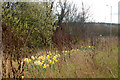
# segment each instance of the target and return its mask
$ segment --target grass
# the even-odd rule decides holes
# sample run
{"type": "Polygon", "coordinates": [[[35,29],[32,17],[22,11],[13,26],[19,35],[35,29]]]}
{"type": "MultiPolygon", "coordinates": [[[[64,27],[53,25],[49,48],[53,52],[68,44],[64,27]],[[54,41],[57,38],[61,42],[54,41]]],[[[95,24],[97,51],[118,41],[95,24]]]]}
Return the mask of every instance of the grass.
{"type": "Polygon", "coordinates": [[[105,49],[98,51],[100,50],[96,50],[96,52],[100,53],[98,55],[97,53],[96,60],[100,67],[101,66],[100,68],[99,66],[99,70],[102,70],[103,69],[102,73],[103,71],[104,73],[104,77],[109,77],[110,79],[110,77],[114,78],[115,76],[115,78],[119,76],[115,74],[119,73],[118,72],[118,48],[117,43],[118,45],[117,40],[113,39],[110,39],[108,42],[110,43],[108,44],[103,48],[105,49]]]}
{"type": "MultiPolygon", "coordinates": [[[[89,49],[81,48],[80,44],[76,44],[78,45],[77,48],[69,52],[71,53],[70,59],[68,54],[67,53],[65,57],[65,55],[58,52],[61,56],[59,60],[55,64],[50,67],[48,67],[45,69],[42,68],[37,65],[38,66],[34,65],[33,66],[29,65],[25,65],[23,74],[24,78],[116,78],[118,77],[117,73],[118,73],[118,54],[117,38],[112,38],[108,39],[104,38],[103,39],[99,39],[100,41],[100,43],[98,43],[94,50],[89,49]],[[63,60],[64,56],[66,61],[63,60]],[[106,41],[108,42],[105,42],[106,41]]],[[[46,54],[46,52],[42,53],[42,51],[37,54],[39,55],[46,54]]],[[[17,66],[17,62],[14,62],[14,66],[17,66]]]]}

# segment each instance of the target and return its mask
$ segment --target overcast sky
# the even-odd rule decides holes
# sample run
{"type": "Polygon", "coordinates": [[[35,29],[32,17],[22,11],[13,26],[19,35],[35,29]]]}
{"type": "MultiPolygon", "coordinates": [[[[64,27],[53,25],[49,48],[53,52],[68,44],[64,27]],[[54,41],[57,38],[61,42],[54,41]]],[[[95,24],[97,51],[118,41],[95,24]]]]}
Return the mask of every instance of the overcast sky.
{"type": "Polygon", "coordinates": [[[71,1],[76,4],[79,9],[81,6],[81,2],[83,1],[87,8],[88,7],[90,6],[90,13],[93,14],[92,17],[95,22],[111,22],[110,16],[111,12],[111,7],[110,6],[112,6],[112,22],[114,23],[118,23],[118,3],[120,0],[68,0],[71,1]],[[108,5],[109,5],[109,6],[105,6],[108,5]]]}
{"type": "MultiPolygon", "coordinates": [[[[81,2],[85,2],[84,3],[86,7],[86,8],[90,6],[90,14],[92,14],[92,18],[91,16],[92,21],[99,22],[111,22],[110,16],[111,12],[111,7],[110,6],[112,6],[112,23],[118,23],[118,3],[120,0],[67,0],[70,2],[74,2],[72,3],[76,4],[76,5],[80,11],[81,9],[81,2]],[[109,6],[105,6],[108,5],[109,5],[109,6]]],[[[54,1],[58,1],[60,0],[56,0],[54,1]]],[[[36,0],[32,0],[34,1],[36,0]]]]}

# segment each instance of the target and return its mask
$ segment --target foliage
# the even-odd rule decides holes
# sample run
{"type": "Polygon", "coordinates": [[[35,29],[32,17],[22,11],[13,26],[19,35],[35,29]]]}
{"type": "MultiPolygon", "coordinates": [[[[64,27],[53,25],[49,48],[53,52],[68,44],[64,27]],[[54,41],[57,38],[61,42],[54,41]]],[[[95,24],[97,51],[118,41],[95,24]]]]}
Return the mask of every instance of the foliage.
{"type": "MultiPolygon", "coordinates": [[[[24,47],[26,46],[30,48],[34,46],[35,47],[40,47],[38,48],[43,47],[49,45],[50,45],[51,41],[51,37],[53,34],[53,30],[57,29],[56,28],[56,26],[52,24],[54,24],[54,19],[53,12],[52,12],[50,7],[50,3],[33,3],[17,2],[4,2],[3,5],[2,19],[3,29],[6,27],[6,28],[10,28],[10,32],[14,32],[14,34],[12,35],[19,37],[19,41],[20,39],[21,41],[22,46],[20,47],[24,47]]],[[[3,30],[3,34],[5,35],[4,32],[3,30]]],[[[6,44],[4,43],[3,43],[4,45],[6,44]]],[[[4,36],[3,38],[5,38],[4,36]]]]}
{"type": "Polygon", "coordinates": [[[15,78],[19,78],[22,74],[24,70],[24,68],[23,70],[24,65],[21,66],[21,58],[29,54],[24,54],[35,50],[35,48],[41,48],[46,47],[51,44],[53,32],[56,28],[56,26],[52,24],[54,24],[54,18],[53,13],[51,10],[50,3],[35,3],[17,2],[4,2],[2,5],[2,35],[3,47],[3,53],[4,60],[2,63],[2,67],[5,67],[2,69],[4,73],[2,74],[4,78],[11,77],[15,78]],[[6,70],[7,72],[7,68],[6,66],[8,62],[10,66],[9,65],[10,70],[9,71],[7,76],[6,70]],[[17,67],[13,65],[13,61],[17,61],[17,67]]]}

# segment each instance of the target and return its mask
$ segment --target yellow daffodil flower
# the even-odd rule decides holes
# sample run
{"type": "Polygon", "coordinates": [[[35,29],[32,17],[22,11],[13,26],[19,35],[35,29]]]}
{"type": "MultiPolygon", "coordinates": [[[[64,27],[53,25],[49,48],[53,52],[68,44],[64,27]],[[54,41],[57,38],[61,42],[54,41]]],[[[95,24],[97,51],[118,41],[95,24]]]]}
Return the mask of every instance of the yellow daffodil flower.
{"type": "Polygon", "coordinates": [[[48,55],[53,55],[51,53],[48,55]]]}
{"type": "Polygon", "coordinates": [[[52,62],[50,59],[49,61],[50,65],[52,62]]]}
{"type": "Polygon", "coordinates": [[[54,64],[54,61],[51,63],[54,64]]]}
{"type": "Polygon", "coordinates": [[[91,46],[88,46],[88,48],[91,48],[91,46]]]}
{"type": "Polygon", "coordinates": [[[30,59],[28,59],[27,62],[28,63],[32,60],[30,59]]]}
{"type": "Polygon", "coordinates": [[[28,61],[28,58],[25,58],[24,61],[28,61]]]}
{"type": "Polygon", "coordinates": [[[58,51],[55,52],[58,53],[58,51]]]}
{"type": "Polygon", "coordinates": [[[39,64],[41,67],[43,63],[40,62],[39,64]]]}
{"type": "Polygon", "coordinates": [[[49,57],[51,56],[47,55],[47,59],[51,58],[49,57]]]}
{"type": "Polygon", "coordinates": [[[22,80],[24,77],[25,76],[22,76],[22,80]]]}
{"type": "Polygon", "coordinates": [[[44,63],[44,61],[41,62],[44,63]]]}
{"type": "Polygon", "coordinates": [[[58,57],[60,57],[60,54],[58,54],[58,57]]]}
{"type": "Polygon", "coordinates": [[[45,63],[43,67],[44,68],[46,68],[47,67],[45,63]]]}
{"type": "Polygon", "coordinates": [[[49,67],[49,64],[47,64],[47,67],[49,67]]]}
{"type": "Polygon", "coordinates": [[[34,64],[38,65],[37,64],[37,60],[33,62],[35,63],[34,64]]]}
{"type": "Polygon", "coordinates": [[[57,62],[58,62],[58,60],[54,60],[57,62]]]}
{"type": "Polygon", "coordinates": [[[23,65],[23,61],[22,60],[21,65],[23,65]]]}
{"type": "Polygon", "coordinates": [[[41,56],[39,56],[38,59],[39,61],[41,58],[41,56]]]}
{"type": "Polygon", "coordinates": [[[53,60],[56,60],[56,56],[55,57],[54,55],[53,60]]]}
{"type": "Polygon", "coordinates": [[[66,56],[68,54],[63,54],[66,56]]]}
{"type": "Polygon", "coordinates": [[[66,54],[68,51],[65,51],[66,54]]]}
{"type": "Polygon", "coordinates": [[[37,59],[37,56],[34,57],[37,59]]]}
{"type": "Polygon", "coordinates": [[[36,58],[33,56],[30,57],[34,60],[36,58]]]}

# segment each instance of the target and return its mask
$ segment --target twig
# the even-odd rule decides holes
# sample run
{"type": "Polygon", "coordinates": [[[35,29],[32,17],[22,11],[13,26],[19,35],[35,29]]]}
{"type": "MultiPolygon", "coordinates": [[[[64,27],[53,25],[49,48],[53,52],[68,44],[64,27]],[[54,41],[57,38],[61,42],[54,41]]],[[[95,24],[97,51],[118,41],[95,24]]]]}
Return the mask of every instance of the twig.
{"type": "Polygon", "coordinates": [[[113,77],[115,78],[115,77],[112,71],[108,66],[107,68],[113,77]]]}

